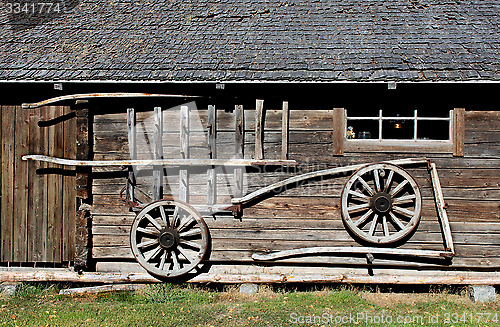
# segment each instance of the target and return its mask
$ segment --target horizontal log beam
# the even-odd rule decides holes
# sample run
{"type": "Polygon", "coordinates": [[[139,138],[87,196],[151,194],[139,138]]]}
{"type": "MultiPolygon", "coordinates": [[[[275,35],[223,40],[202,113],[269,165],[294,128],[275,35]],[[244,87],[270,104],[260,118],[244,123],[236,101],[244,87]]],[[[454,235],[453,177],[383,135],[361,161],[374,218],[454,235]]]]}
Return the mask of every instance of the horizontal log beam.
{"type": "Polygon", "coordinates": [[[40,155],[24,155],[21,160],[33,160],[51,163],[68,166],[81,166],[100,167],[123,166],[152,166],[156,165],[171,166],[251,166],[280,165],[286,165],[293,166],[298,164],[295,160],[264,160],[242,159],[165,159],[137,160],[80,160],[66,159],[40,155]]]}
{"type": "MultiPolygon", "coordinates": [[[[479,285],[500,285],[500,275],[485,273],[485,277],[477,276],[470,276],[466,273],[458,272],[452,276],[437,276],[430,274],[410,275],[400,276],[389,274],[378,274],[374,276],[355,274],[290,274],[286,275],[280,274],[215,274],[205,273],[194,277],[188,282],[201,283],[215,282],[220,283],[280,283],[289,282],[312,283],[341,283],[384,284],[416,284],[479,285]]],[[[155,283],[161,281],[145,273],[112,273],[86,272],[82,274],[69,270],[49,270],[27,271],[0,271],[0,282],[69,282],[92,283],[155,283]]]]}

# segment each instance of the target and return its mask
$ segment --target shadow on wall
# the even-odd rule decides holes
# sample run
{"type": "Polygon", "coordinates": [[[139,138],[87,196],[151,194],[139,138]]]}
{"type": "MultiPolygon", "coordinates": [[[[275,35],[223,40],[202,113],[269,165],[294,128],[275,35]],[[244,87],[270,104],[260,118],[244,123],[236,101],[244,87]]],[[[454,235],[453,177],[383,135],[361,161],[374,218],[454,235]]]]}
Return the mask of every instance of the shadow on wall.
{"type": "Polygon", "coordinates": [[[20,31],[30,29],[36,26],[49,22],[62,16],[67,12],[75,8],[80,4],[81,0],[5,0],[0,3],[3,12],[9,14],[8,23],[14,31],[20,31]]]}

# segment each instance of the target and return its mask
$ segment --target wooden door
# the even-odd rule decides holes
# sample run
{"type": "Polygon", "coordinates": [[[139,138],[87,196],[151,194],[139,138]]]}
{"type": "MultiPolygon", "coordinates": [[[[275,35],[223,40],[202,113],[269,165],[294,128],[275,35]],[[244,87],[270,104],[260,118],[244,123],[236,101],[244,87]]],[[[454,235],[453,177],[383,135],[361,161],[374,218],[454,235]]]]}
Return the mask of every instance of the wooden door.
{"type": "Polygon", "coordinates": [[[53,106],[27,110],[17,106],[0,106],[1,167],[0,176],[1,185],[0,218],[0,262],[23,263],[34,263],[38,262],[57,263],[72,261],[75,253],[75,221],[76,199],[74,169],[50,164],[21,160],[22,156],[28,154],[41,154],[58,157],[74,158],[76,150],[76,119],[70,109],[66,107],[53,106]]]}

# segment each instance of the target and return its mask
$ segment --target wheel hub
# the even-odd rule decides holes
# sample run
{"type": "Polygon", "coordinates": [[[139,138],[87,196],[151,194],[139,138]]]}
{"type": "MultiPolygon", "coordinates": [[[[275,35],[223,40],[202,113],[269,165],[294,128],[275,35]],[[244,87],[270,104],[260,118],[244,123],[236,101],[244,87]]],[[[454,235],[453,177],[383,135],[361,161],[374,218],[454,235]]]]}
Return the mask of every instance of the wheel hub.
{"type": "Polygon", "coordinates": [[[180,239],[179,234],[175,229],[169,228],[165,228],[165,229],[161,231],[159,238],[159,243],[162,248],[166,249],[170,249],[176,247],[179,243],[180,239]]]}
{"type": "Polygon", "coordinates": [[[379,214],[384,214],[390,211],[392,207],[392,198],[388,193],[382,192],[380,192],[375,194],[372,198],[370,202],[370,206],[372,210],[379,214]]]}

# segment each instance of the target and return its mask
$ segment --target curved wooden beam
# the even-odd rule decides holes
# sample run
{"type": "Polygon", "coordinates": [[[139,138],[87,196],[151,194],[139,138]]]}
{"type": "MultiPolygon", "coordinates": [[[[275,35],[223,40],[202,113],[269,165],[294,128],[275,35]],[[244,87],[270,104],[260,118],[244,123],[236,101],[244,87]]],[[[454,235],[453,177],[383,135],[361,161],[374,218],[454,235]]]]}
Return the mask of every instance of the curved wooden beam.
{"type": "MultiPolygon", "coordinates": [[[[357,165],[346,166],[311,172],[295,176],[276,183],[272,184],[248,194],[246,196],[239,198],[232,198],[232,204],[243,204],[251,201],[276,189],[282,188],[288,185],[302,181],[323,176],[335,175],[348,172],[355,171],[369,164],[359,164],[357,165]]],[[[411,158],[409,159],[401,159],[385,161],[382,162],[391,163],[397,165],[420,164],[428,163],[428,158],[411,158]]]]}
{"type": "Polygon", "coordinates": [[[202,96],[180,95],[160,94],[138,93],[129,93],[119,92],[117,93],[95,93],[77,94],[61,96],[52,98],[38,102],[34,103],[23,103],[22,106],[23,109],[32,109],[68,100],[90,99],[97,98],[136,98],[141,97],[174,98],[198,98],[202,96]]]}
{"type": "Polygon", "coordinates": [[[304,248],[274,252],[269,254],[263,254],[253,253],[252,258],[257,261],[282,259],[293,256],[299,256],[319,254],[343,254],[347,253],[360,254],[377,254],[396,255],[425,257],[440,258],[449,258],[454,256],[453,252],[446,251],[424,250],[403,249],[395,248],[356,247],[311,247],[309,248],[304,248]]]}

